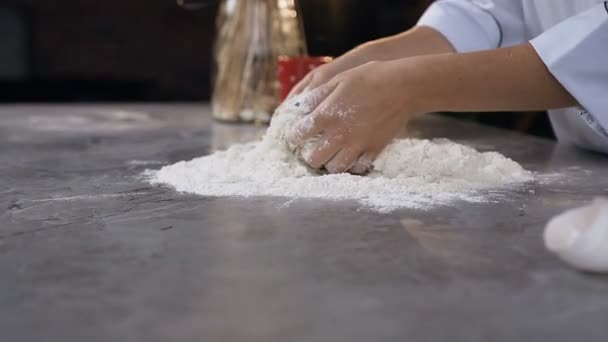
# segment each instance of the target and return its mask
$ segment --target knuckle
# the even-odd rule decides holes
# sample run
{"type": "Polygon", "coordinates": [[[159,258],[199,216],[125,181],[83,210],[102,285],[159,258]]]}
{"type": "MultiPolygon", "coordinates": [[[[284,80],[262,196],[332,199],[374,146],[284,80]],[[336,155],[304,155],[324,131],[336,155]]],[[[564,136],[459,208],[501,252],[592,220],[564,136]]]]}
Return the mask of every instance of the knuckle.
{"type": "Polygon", "coordinates": [[[329,122],[329,118],[328,115],[324,112],[322,108],[316,108],[309,116],[311,123],[309,123],[315,127],[323,127],[329,122]]]}

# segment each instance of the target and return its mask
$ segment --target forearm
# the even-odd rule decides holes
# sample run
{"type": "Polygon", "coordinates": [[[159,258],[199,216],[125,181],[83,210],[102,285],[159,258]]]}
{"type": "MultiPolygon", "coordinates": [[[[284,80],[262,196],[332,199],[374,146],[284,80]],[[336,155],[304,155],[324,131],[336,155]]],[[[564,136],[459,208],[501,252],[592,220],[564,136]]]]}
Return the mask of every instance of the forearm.
{"type": "Polygon", "coordinates": [[[542,110],[574,106],[577,102],[550,73],[530,43],[515,47],[463,54],[450,54],[430,56],[412,59],[406,63],[405,69],[400,71],[406,81],[402,84],[418,96],[417,102],[422,112],[444,111],[525,111],[542,110]]]}
{"type": "Polygon", "coordinates": [[[451,53],[455,51],[447,39],[441,34],[432,28],[426,27],[414,27],[408,31],[392,36],[368,42],[352,50],[341,58],[349,58],[358,62],[358,65],[373,61],[389,61],[409,57],[434,54],[451,53]]]}
{"type": "Polygon", "coordinates": [[[440,32],[428,27],[416,27],[396,35],[370,42],[366,45],[378,59],[376,60],[391,60],[416,56],[450,53],[456,52],[455,50],[447,39],[440,32]]]}

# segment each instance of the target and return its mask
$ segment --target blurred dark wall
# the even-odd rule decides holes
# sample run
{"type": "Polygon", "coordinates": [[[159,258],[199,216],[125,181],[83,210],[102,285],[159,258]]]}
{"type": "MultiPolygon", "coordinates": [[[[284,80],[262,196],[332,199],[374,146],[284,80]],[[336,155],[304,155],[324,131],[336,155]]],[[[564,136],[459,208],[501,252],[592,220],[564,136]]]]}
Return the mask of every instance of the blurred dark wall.
{"type": "MultiPolygon", "coordinates": [[[[188,11],[179,7],[174,0],[0,0],[0,102],[137,101],[176,101],[207,100],[210,95],[211,52],[215,28],[216,4],[197,11],[188,11]]],[[[403,31],[414,25],[417,19],[432,0],[300,0],[310,54],[337,56],[363,42],[403,31]]],[[[476,121],[546,136],[552,135],[546,116],[538,113],[503,115],[468,114],[476,121]]]]}
{"type": "MultiPolygon", "coordinates": [[[[187,11],[177,6],[174,0],[4,0],[0,4],[0,12],[9,13],[23,23],[23,51],[5,47],[0,54],[21,56],[26,72],[20,73],[21,77],[0,74],[0,101],[171,101],[208,99],[210,94],[209,80],[216,5],[196,11],[187,11]]],[[[311,54],[320,55],[338,55],[367,40],[405,30],[414,24],[428,0],[384,0],[376,1],[358,0],[300,0],[311,54]]]]}
{"type": "Polygon", "coordinates": [[[210,48],[213,35],[214,10],[192,12],[184,11],[172,1],[152,0],[105,1],[85,0],[5,0],[1,6],[9,7],[18,12],[26,24],[29,38],[27,43],[31,75],[4,93],[4,100],[12,100],[8,96],[14,96],[16,100],[168,100],[206,98],[209,93],[210,48]]]}
{"type": "Polygon", "coordinates": [[[302,8],[304,21],[307,33],[310,53],[316,55],[330,55],[337,56],[364,42],[401,32],[413,26],[432,0],[392,0],[370,1],[336,0],[305,0],[300,2],[302,8]]]}

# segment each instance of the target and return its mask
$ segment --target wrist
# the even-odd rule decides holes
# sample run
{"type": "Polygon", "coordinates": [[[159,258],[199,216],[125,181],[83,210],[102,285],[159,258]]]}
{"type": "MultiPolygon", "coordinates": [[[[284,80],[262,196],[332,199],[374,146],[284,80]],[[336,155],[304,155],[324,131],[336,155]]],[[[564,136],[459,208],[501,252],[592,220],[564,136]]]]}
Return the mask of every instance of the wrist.
{"type": "Polygon", "coordinates": [[[425,57],[411,57],[387,62],[384,75],[389,81],[391,89],[395,94],[396,100],[406,109],[405,112],[412,114],[419,114],[440,111],[435,91],[437,87],[432,84],[441,78],[432,75],[432,67],[428,65],[425,57]]]}

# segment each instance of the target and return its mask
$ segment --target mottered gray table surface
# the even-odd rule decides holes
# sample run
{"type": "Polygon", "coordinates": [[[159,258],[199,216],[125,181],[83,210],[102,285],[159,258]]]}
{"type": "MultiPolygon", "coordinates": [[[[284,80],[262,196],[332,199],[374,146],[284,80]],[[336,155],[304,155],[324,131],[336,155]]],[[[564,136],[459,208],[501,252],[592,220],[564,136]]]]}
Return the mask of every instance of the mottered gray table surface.
{"type": "Polygon", "coordinates": [[[426,210],[402,209],[386,215],[374,212],[348,201],[296,200],[285,206],[286,198],[212,198],[178,193],[169,188],[149,185],[139,177],[144,170],[200,156],[234,143],[253,140],[263,134],[264,127],[213,123],[207,105],[151,105],[0,105],[0,341],[234,341],[587,341],[608,341],[608,277],[574,272],[543,248],[542,231],[549,218],[567,209],[587,203],[595,196],[608,193],[608,158],[546,140],[432,115],[414,121],[409,131],[417,137],[446,137],[482,150],[497,150],[539,174],[536,181],[510,189],[492,190],[495,200],[485,203],[456,202],[426,210]]]}

